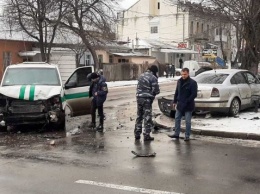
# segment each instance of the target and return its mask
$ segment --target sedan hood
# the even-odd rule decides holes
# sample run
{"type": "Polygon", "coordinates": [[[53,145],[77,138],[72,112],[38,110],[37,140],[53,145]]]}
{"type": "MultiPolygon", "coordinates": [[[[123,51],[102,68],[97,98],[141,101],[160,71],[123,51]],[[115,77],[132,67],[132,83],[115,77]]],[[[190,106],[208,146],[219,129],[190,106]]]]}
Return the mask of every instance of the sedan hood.
{"type": "Polygon", "coordinates": [[[29,100],[33,101],[38,100],[45,100],[50,98],[56,95],[60,95],[61,94],[62,86],[56,86],[36,85],[22,85],[18,86],[8,86],[0,87],[0,93],[5,96],[17,99],[25,100],[29,100]]]}

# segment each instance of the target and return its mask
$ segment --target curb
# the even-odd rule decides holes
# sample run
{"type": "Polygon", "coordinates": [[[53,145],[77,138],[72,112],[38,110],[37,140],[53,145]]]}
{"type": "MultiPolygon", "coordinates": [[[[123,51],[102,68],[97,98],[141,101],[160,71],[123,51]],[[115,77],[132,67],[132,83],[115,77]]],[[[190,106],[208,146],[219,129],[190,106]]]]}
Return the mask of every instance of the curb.
{"type": "MultiPolygon", "coordinates": [[[[250,133],[232,132],[223,131],[205,130],[192,128],[191,131],[192,134],[196,135],[209,136],[225,138],[230,138],[248,140],[253,140],[260,141],[260,134],[250,133]]],[[[159,115],[154,121],[155,126],[159,127],[160,128],[170,129],[173,127],[170,127],[165,124],[161,121],[161,117],[163,116],[167,117],[164,115],[159,115]]],[[[185,129],[181,129],[181,132],[185,132],[185,129]]]]}

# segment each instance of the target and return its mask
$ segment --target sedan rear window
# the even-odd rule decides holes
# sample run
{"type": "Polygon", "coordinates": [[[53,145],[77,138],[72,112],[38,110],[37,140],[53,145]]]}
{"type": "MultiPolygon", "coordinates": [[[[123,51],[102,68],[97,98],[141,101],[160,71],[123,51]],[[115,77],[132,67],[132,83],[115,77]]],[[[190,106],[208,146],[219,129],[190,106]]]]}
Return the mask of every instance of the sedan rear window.
{"type": "Polygon", "coordinates": [[[13,69],[8,69],[4,77],[3,84],[3,86],[22,85],[47,85],[60,86],[60,82],[57,70],[54,68],[11,68],[13,69]]]}
{"type": "Polygon", "coordinates": [[[229,75],[230,74],[203,74],[199,76],[196,79],[197,83],[206,84],[222,84],[229,75]]]}

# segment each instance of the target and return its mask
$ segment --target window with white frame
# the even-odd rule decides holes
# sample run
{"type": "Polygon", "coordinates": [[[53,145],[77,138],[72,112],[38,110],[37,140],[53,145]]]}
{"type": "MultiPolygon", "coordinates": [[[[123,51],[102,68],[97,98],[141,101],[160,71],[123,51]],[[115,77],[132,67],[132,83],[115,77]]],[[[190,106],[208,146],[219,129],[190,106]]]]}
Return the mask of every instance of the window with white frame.
{"type": "Polygon", "coordinates": [[[151,34],[154,34],[158,33],[158,26],[155,26],[151,27],[151,34]]]}
{"type": "Polygon", "coordinates": [[[100,65],[101,64],[103,63],[103,55],[98,55],[98,59],[100,65]]]}
{"type": "Polygon", "coordinates": [[[216,31],[216,35],[226,35],[226,34],[225,30],[222,30],[222,28],[217,28],[216,31]]]}
{"type": "Polygon", "coordinates": [[[113,63],[113,58],[114,60],[113,56],[114,55],[109,55],[109,63],[113,63]]]}
{"type": "Polygon", "coordinates": [[[90,65],[91,59],[91,55],[86,55],[86,64],[87,66],[90,65]]]}
{"type": "Polygon", "coordinates": [[[190,28],[190,34],[193,35],[194,31],[194,23],[195,22],[191,21],[190,28]]]}
{"type": "Polygon", "coordinates": [[[4,70],[7,66],[11,65],[11,52],[3,52],[3,60],[4,70]]]}

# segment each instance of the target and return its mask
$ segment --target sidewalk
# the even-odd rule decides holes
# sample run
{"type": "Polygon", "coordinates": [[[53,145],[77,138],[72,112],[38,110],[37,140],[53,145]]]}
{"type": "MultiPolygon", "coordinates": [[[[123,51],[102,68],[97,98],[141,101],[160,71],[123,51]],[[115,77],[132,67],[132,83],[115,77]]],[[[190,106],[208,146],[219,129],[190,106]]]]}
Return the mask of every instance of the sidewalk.
{"type": "MultiPolygon", "coordinates": [[[[227,117],[223,116],[215,117],[211,117],[209,118],[197,115],[193,116],[192,121],[192,134],[208,136],[214,136],[226,138],[234,138],[243,139],[256,140],[260,141],[260,108],[258,113],[251,112],[249,111],[240,113],[239,117],[227,117]]],[[[174,119],[166,116],[162,114],[155,119],[155,122],[158,127],[165,128],[172,128],[174,125],[174,119]]],[[[185,125],[185,121],[183,119],[181,126],[182,126],[182,130],[184,133],[185,125]]]]}

